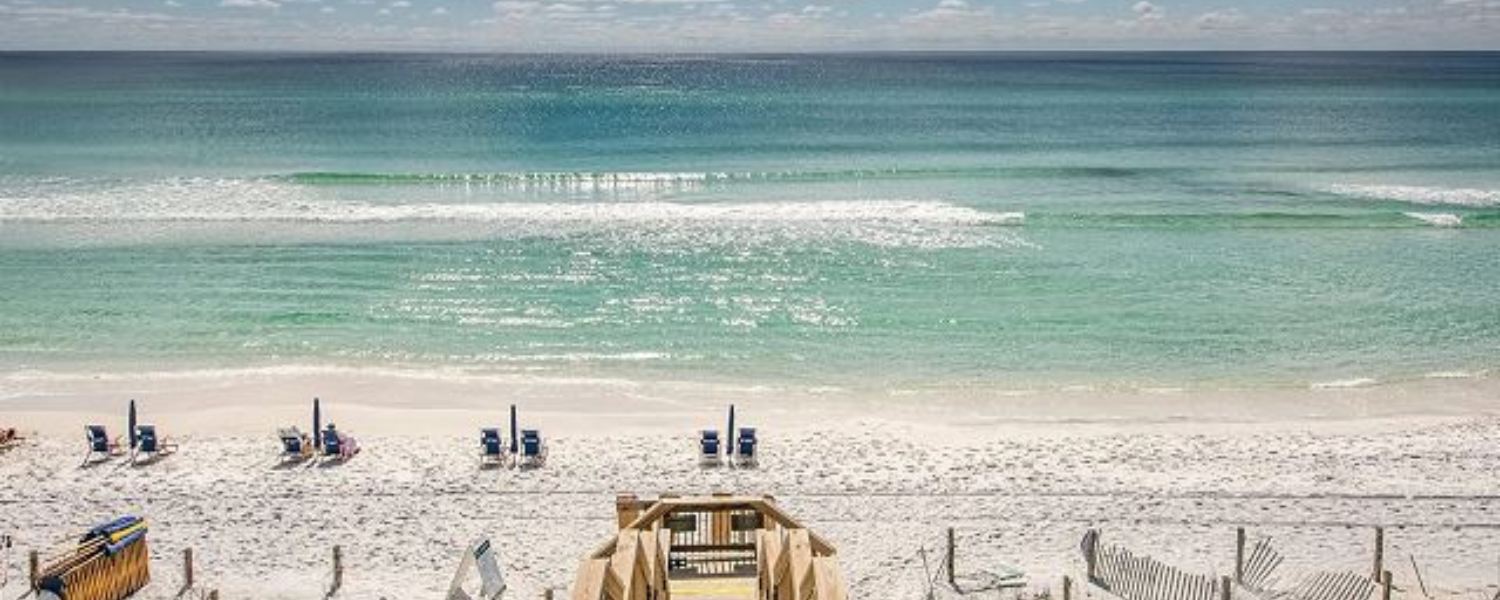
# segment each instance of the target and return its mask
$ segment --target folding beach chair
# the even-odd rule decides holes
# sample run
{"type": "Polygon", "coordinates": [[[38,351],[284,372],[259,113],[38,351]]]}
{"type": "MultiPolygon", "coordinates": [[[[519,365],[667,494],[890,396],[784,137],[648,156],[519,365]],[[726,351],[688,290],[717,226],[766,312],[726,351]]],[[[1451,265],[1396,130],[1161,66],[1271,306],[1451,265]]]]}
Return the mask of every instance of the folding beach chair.
{"type": "Polygon", "coordinates": [[[480,443],[480,461],[482,466],[489,465],[505,465],[507,461],[506,445],[504,444],[500,428],[486,428],[481,430],[480,443]]]}
{"type": "Polygon", "coordinates": [[[23,439],[15,428],[5,428],[0,430],[0,451],[5,451],[19,444],[23,439]]]}
{"type": "Polygon", "coordinates": [[[104,426],[90,425],[85,427],[88,446],[88,451],[82,463],[86,465],[96,460],[96,454],[98,459],[106,460],[124,453],[118,439],[110,439],[104,426]]]}
{"type": "Polygon", "coordinates": [[[547,458],[547,448],[538,430],[523,430],[520,445],[520,455],[517,461],[517,466],[523,468],[532,468],[544,466],[547,458]]]}
{"type": "Polygon", "coordinates": [[[721,445],[718,430],[701,430],[699,461],[700,466],[707,467],[716,467],[721,465],[721,445]]]}
{"type": "Polygon", "coordinates": [[[754,467],[759,463],[756,452],[758,444],[755,428],[740,428],[736,444],[736,452],[734,456],[735,465],[743,468],[754,467]]]}
{"type": "Polygon", "coordinates": [[[174,453],[178,448],[176,443],[159,436],[154,425],[141,425],[137,427],[137,436],[136,447],[132,449],[131,460],[132,464],[138,461],[139,457],[144,455],[151,461],[174,453]]]}
{"type": "Polygon", "coordinates": [[[281,459],[284,463],[293,462],[301,462],[313,457],[314,449],[311,438],[295,427],[281,428],[278,432],[282,445],[281,459]]]}

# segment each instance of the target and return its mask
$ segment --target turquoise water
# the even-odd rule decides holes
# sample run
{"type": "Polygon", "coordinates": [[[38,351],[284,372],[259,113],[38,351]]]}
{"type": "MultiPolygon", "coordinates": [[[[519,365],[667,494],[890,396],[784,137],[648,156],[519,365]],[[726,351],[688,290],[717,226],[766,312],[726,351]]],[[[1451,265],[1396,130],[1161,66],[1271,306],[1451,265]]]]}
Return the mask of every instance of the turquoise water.
{"type": "Polygon", "coordinates": [[[0,54],[0,370],[94,371],[340,365],[855,387],[1073,385],[1296,385],[1351,378],[1396,379],[1493,368],[1500,357],[1500,54],[1091,54],[676,57],[126,54],[0,54]]]}

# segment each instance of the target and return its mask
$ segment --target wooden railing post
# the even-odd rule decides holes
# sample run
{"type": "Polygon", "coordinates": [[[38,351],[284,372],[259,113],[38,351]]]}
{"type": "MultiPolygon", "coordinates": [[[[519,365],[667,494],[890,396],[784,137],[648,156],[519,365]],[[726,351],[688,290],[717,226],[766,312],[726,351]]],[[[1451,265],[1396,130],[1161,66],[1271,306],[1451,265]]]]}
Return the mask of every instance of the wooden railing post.
{"type": "Polygon", "coordinates": [[[33,591],[38,590],[40,575],[40,560],[38,551],[32,550],[29,554],[29,589],[33,591]]]}
{"type": "Polygon", "coordinates": [[[1380,576],[1381,592],[1381,600],[1391,600],[1393,581],[1392,573],[1388,570],[1382,572],[1380,576]]]}
{"type": "Polygon", "coordinates": [[[1375,527],[1375,542],[1373,564],[1372,578],[1378,578],[1382,576],[1383,570],[1384,536],[1383,527],[1375,527]]]}
{"type": "Polygon", "coordinates": [[[1231,578],[1228,576],[1222,576],[1220,580],[1221,589],[1220,590],[1220,600],[1231,600],[1232,596],[1231,583],[1231,578]]]}
{"type": "Polygon", "coordinates": [[[1072,583],[1071,578],[1067,575],[1063,575],[1062,580],[1062,600],[1072,600],[1072,583]]]}
{"type": "Polygon", "coordinates": [[[1243,584],[1246,537],[1246,532],[1244,527],[1238,527],[1236,531],[1236,547],[1235,560],[1234,581],[1243,584]]]}

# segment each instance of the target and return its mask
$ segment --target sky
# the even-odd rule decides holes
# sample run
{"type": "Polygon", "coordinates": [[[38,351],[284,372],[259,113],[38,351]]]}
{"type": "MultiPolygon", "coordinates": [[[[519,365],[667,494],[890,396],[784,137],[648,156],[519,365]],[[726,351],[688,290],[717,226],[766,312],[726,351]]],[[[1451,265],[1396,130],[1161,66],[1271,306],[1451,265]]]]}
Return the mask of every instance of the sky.
{"type": "Polygon", "coordinates": [[[515,52],[702,52],[943,50],[1456,49],[1500,49],[1500,0],[0,0],[0,49],[23,50],[492,51],[515,52]]]}

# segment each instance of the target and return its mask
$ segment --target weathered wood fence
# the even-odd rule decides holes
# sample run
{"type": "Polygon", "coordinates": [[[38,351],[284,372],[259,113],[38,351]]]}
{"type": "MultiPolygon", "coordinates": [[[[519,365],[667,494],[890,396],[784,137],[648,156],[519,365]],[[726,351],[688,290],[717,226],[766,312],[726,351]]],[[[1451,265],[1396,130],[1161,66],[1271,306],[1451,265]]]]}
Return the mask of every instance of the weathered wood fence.
{"type": "Polygon", "coordinates": [[[1125,600],[1215,600],[1222,597],[1227,581],[1208,575],[1187,572],[1143,554],[1136,554],[1121,546],[1101,543],[1098,531],[1092,530],[1085,535],[1082,546],[1088,569],[1088,579],[1090,583],[1125,600]]]}

